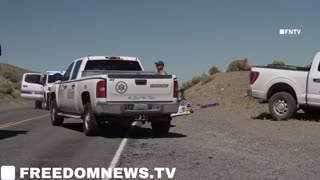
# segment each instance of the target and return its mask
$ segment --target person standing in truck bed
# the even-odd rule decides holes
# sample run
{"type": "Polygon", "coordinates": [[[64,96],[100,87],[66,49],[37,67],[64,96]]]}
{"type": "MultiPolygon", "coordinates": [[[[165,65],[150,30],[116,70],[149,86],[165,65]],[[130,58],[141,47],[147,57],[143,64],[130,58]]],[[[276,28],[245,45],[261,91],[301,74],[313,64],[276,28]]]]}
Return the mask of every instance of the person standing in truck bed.
{"type": "Polygon", "coordinates": [[[159,62],[155,62],[156,67],[157,71],[157,73],[155,74],[160,75],[167,75],[167,74],[164,70],[164,62],[162,61],[157,61],[159,62]]]}

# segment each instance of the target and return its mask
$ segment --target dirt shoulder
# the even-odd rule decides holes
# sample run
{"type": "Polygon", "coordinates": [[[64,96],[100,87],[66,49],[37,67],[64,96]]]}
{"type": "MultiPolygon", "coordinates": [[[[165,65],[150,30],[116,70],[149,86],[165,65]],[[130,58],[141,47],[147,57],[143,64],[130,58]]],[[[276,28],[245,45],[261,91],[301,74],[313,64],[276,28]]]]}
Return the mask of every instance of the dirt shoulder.
{"type": "Polygon", "coordinates": [[[34,101],[31,101],[25,100],[19,97],[13,97],[10,95],[4,94],[0,94],[0,108],[10,107],[23,106],[34,106],[34,101]]]}

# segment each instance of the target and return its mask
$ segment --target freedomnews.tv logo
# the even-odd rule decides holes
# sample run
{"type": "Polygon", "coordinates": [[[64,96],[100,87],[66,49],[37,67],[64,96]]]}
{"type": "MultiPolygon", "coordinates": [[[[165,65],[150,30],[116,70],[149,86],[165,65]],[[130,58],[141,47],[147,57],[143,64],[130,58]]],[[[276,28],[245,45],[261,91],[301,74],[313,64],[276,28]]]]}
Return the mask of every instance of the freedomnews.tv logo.
{"type": "Polygon", "coordinates": [[[302,31],[302,29],[279,29],[279,34],[282,35],[300,35],[302,31]]]}
{"type": "Polygon", "coordinates": [[[99,168],[95,168],[89,167],[85,168],[77,167],[79,168],[57,167],[45,167],[39,168],[33,167],[29,168],[25,167],[16,168],[15,166],[1,166],[1,173],[0,180],[14,180],[18,178],[21,179],[75,179],[137,179],[159,179],[163,178],[168,179],[173,179],[177,168],[154,167],[152,170],[145,167],[134,168],[130,167],[126,168],[119,167],[111,168],[105,168],[101,167],[99,168]]]}

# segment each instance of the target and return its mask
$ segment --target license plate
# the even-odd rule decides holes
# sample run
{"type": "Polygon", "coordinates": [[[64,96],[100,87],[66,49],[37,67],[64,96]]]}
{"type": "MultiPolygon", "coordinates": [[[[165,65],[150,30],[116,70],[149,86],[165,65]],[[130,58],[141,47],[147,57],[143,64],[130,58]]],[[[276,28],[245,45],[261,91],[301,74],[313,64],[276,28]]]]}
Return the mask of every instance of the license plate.
{"type": "Polygon", "coordinates": [[[134,110],[147,110],[148,109],[148,105],[146,104],[134,104],[134,110]]]}

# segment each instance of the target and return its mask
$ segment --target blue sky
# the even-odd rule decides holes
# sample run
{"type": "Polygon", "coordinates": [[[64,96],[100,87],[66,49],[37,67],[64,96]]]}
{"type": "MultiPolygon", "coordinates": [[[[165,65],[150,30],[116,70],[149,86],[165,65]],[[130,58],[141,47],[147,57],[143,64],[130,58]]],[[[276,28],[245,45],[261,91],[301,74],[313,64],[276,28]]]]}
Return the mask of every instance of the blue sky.
{"type": "Polygon", "coordinates": [[[51,70],[64,70],[74,59],[88,55],[126,55],[139,57],[147,70],[153,70],[155,61],[159,59],[165,61],[167,71],[177,75],[181,81],[187,80],[208,70],[213,64],[224,70],[231,60],[242,58],[247,58],[253,65],[265,65],[276,59],[285,60],[287,64],[298,65],[309,64],[316,52],[320,50],[320,1],[310,0],[295,2],[288,0],[269,1],[255,0],[227,1],[213,1],[163,0],[153,1],[147,0],[125,1],[104,1],[62,0],[52,1],[30,0],[26,1],[2,0],[0,4],[0,43],[2,44],[3,54],[0,58],[0,62],[8,63],[32,70],[40,71],[51,70]],[[280,36],[278,32],[280,28],[295,28],[302,29],[302,34],[298,36],[280,36]]]}

